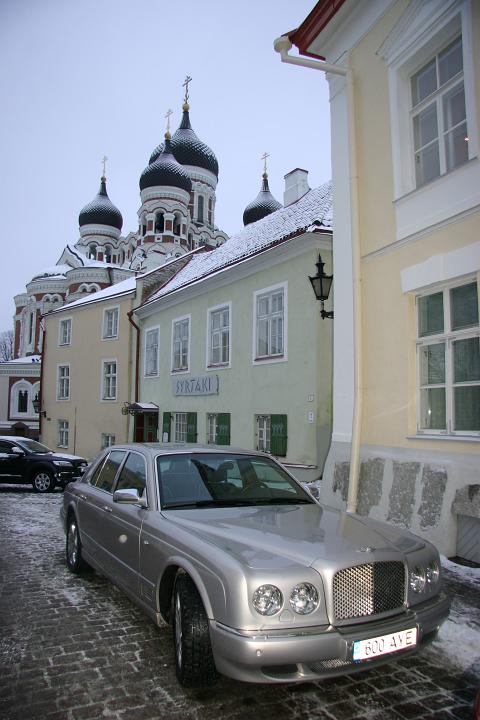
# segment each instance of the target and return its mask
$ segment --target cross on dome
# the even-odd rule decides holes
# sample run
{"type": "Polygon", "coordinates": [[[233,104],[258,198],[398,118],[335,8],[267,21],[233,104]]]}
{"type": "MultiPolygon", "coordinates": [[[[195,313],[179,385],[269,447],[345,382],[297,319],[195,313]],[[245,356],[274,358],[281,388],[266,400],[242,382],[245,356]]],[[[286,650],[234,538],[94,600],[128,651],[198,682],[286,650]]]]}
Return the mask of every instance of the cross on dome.
{"type": "Polygon", "coordinates": [[[101,161],[102,167],[103,165],[103,170],[102,177],[105,178],[106,178],[106,163],[108,159],[107,156],[104,155],[101,161]]]}
{"type": "Polygon", "coordinates": [[[261,158],[264,162],[264,174],[267,175],[267,158],[271,156],[265,151],[261,158]]]}

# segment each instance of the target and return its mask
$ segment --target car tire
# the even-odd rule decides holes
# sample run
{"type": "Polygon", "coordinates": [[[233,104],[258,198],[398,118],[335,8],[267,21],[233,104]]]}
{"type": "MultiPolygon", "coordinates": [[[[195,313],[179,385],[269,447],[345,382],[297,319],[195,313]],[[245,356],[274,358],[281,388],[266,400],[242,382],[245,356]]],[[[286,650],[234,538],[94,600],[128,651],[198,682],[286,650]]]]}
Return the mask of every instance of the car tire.
{"type": "Polygon", "coordinates": [[[91,569],[82,556],[82,546],[77,521],[74,515],[71,514],[68,518],[67,522],[66,543],[65,547],[66,563],[68,568],[72,573],[77,574],[88,571],[91,569]]]}
{"type": "Polygon", "coordinates": [[[176,578],[173,597],[173,638],[175,654],[176,673],[178,681],[185,687],[199,688],[213,685],[218,677],[214,661],[211,645],[208,619],[200,596],[192,580],[187,574],[181,573],[176,578]]]}
{"type": "Polygon", "coordinates": [[[55,487],[55,482],[54,478],[52,474],[49,470],[42,468],[35,470],[31,477],[31,481],[34,491],[38,493],[43,493],[52,492],[55,487]]]}

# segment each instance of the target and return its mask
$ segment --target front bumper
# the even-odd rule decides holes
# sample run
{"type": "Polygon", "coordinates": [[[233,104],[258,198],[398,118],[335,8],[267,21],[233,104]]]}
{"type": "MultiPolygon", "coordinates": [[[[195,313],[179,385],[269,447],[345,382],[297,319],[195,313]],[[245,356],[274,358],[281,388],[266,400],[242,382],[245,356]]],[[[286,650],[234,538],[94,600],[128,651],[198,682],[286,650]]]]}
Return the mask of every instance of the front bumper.
{"type": "Polygon", "coordinates": [[[386,620],[364,622],[339,629],[331,626],[308,628],[303,631],[287,630],[262,632],[234,630],[210,620],[210,631],[213,651],[217,669],[220,673],[240,681],[263,683],[302,682],[361,671],[411,654],[435,638],[439,628],[449,614],[450,600],[442,592],[433,599],[386,620]],[[352,658],[354,641],[401,631],[416,626],[418,630],[418,642],[414,649],[396,652],[365,661],[354,662],[352,658]]]}

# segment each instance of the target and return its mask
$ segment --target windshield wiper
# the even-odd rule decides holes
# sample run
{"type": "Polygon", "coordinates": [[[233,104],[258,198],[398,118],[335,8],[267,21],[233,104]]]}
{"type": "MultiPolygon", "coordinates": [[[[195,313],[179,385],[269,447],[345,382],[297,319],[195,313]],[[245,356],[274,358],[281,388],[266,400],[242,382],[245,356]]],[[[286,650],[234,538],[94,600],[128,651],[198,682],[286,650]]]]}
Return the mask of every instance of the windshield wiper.
{"type": "Polygon", "coordinates": [[[264,505],[289,504],[314,504],[313,500],[301,498],[249,498],[237,499],[231,498],[229,499],[224,499],[175,502],[166,503],[162,505],[162,509],[178,509],[199,508],[222,507],[251,506],[264,505]]]}

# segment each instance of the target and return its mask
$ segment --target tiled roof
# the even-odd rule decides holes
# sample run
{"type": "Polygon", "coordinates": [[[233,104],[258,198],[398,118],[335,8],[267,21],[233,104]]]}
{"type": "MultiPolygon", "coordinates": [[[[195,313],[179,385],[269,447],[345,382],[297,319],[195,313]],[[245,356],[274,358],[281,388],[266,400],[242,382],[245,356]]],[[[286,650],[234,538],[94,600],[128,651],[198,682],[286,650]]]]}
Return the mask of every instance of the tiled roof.
{"type": "Polygon", "coordinates": [[[260,220],[248,225],[217,248],[209,252],[193,255],[189,263],[167,283],[149,298],[148,303],[212,274],[223,270],[305,231],[332,231],[332,187],[330,182],[306,193],[301,199],[287,207],[283,207],[260,220]]]}

